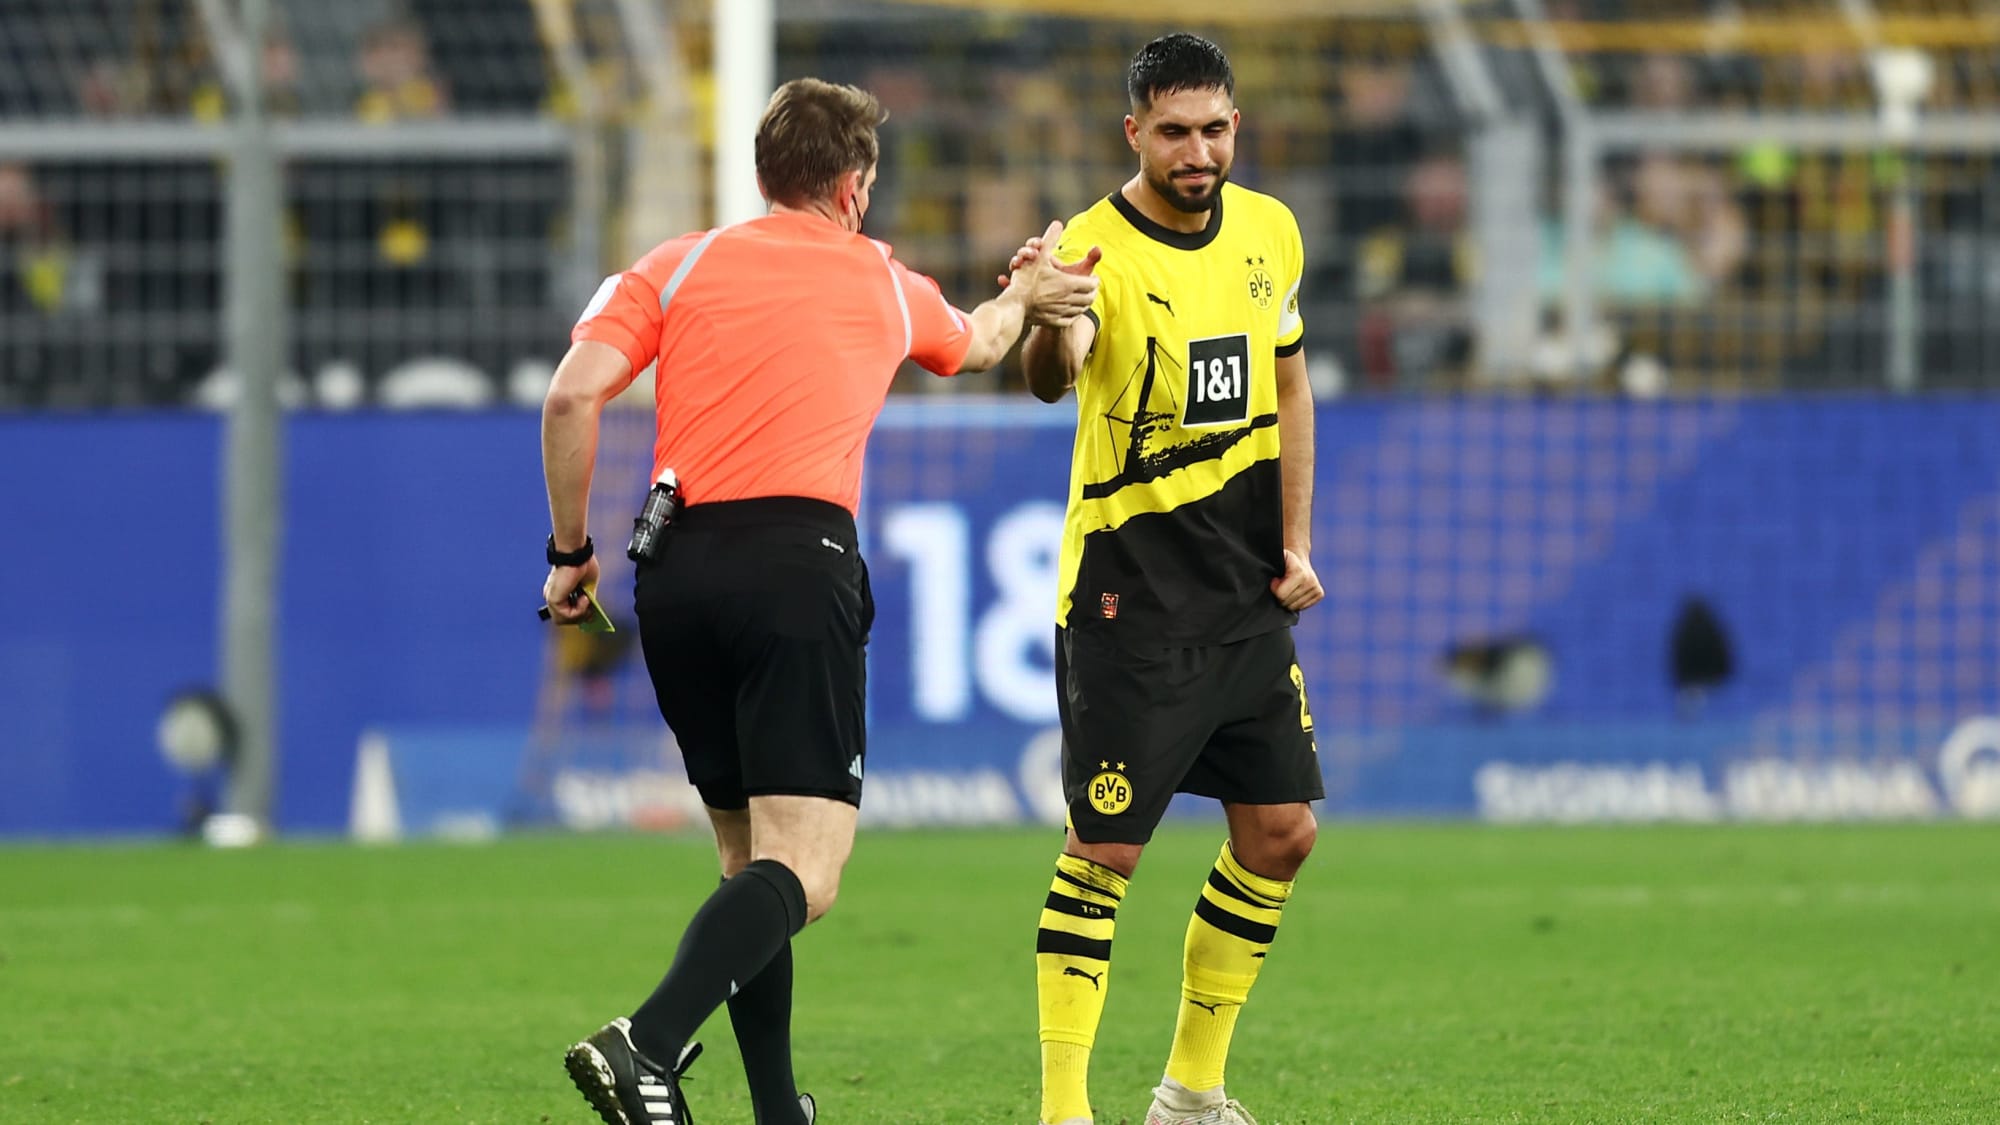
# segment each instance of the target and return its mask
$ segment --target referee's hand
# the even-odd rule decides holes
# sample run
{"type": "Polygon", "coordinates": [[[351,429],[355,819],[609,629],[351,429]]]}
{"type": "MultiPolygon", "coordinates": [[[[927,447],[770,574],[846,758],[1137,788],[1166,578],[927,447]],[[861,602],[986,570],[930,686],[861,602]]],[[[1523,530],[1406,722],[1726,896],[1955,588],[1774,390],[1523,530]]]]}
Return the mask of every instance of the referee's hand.
{"type": "Polygon", "coordinates": [[[584,586],[595,587],[600,575],[599,561],[594,556],[578,567],[552,567],[545,582],[543,593],[545,603],[550,609],[552,620],[559,625],[576,624],[588,616],[591,603],[590,598],[584,591],[584,586]]]}
{"type": "MultiPolygon", "coordinates": [[[[1024,319],[1030,325],[1062,329],[1089,310],[1096,297],[1100,282],[1092,273],[1100,254],[1094,248],[1084,261],[1067,267],[1060,265],[1047,252],[1013,273],[1008,292],[1019,296],[1025,302],[1024,319]]],[[[1042,237],[1046,246],[1054,246],[1062,233],[1062,224],[1057,220],[1042,237]]]]}
{"type": "Polygon", "coordinates": [[[1270,586],[1274,595],[1286,609],[1295,612],[1303,610],[1323,600],[1324,590],[1308,558],[1287,548],[1283,553],[1285,568],[1283,575],[1271,580],[1270,586]]]}

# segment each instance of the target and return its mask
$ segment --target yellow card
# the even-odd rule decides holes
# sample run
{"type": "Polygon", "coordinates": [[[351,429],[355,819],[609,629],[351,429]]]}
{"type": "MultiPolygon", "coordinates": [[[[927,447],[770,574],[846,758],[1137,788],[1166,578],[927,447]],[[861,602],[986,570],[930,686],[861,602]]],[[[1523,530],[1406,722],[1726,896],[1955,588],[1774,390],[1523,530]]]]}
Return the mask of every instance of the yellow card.
{"type": "MultiPolygon", "coordinates": [[[[583,587],[583,592],[589,599],[589,614],[580,621],[575,623],[580,630],[587,633],[616,633],[615,626],[596,595],[594,586],[583,587]]],[[[551,608],[546,605],[538,609],[538,616],[544,620],[552,620],[551,608]]]]}

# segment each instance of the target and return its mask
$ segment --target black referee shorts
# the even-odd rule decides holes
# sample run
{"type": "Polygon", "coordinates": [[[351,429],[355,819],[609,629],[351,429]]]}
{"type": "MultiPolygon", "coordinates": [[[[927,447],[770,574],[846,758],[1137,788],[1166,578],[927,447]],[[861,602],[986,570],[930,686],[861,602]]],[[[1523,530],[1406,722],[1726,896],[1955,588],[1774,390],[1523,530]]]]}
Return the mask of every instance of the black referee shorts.
{"type": "Polygon", "coordinates": [[[743,809],[753,795],[809,795],[860,804],[865,756],[865,648],[875,609],[851,514],[823,500],[776,497],[689,506],[665,535],[658,556],[636,568],[636,608],[643,651],[662,715],[677,737],[690,781],[712,808],[743,809]]]}
{"type": "Polygon", "coordinates": [[[1176,791],[1242,804],[1285,804],[1322,799],[1324,788],[1304,686],[1289,627],[1230,643],[1189,647],[1121,645],[1100,629],[1058,629],[1056,662],[1063,741],[1063,777],[1071,826],[1085,843],[1147,843],[1176,791]]]}

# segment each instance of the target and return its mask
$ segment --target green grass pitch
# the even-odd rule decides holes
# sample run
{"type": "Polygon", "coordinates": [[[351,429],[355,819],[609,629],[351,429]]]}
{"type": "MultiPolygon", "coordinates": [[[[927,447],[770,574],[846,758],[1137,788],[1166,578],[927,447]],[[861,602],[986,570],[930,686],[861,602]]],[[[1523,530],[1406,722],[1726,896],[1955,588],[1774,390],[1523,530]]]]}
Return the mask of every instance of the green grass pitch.
{"type": "MultiPolygon", "coordinates": [[[[1544,828],[1328,825],[1239,1028],[1229,1087],[1267,1125],[1350,1122],[2000,1122],[2000,826],[1544,828]]],[[[478,846],[417,845],[381,850],[299,843],[229,854],[168,845],[0,849],[0,1122],[33,1123],[579,1123],[594,1120],[563,1074],[562,1047],[647,994],[714,873],[702,840],[545,836],[478,846]]],[[[798,1073],[830,1124],[1034,1125],[1037,1105],[1032,935],[1060,836],[1046,831],[863,834],[836,912],[798,941],[798,1073]]],[[[1123,910],[1092,1082],[1100,1125],[1140,1121],[1167,1054],[1187,911],[1220,839],[1218,827],[1182,825],[1155,841],[1123,910]]],[[[689,1091],[697,1125],[746,1125],[751,1119],[726,1019],[711,1021],[689,1091]]]]}

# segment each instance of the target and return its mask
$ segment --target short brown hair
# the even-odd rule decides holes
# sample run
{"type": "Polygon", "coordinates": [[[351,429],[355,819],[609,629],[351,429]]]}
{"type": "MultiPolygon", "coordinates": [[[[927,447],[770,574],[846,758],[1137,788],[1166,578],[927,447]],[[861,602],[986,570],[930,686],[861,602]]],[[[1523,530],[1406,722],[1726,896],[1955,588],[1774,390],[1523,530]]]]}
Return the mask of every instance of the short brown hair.
{"type": "Polygon", "coordinates": [[[877,98],[863,89],[803,77],[783,84],[773,95],[759,123],[755,141],[755,167],[767,199],[792,206],[830,196],[841,176],[850,171],[866,171],[877,163],[879,146],[876,129],[888,117],[877,98]]]}

